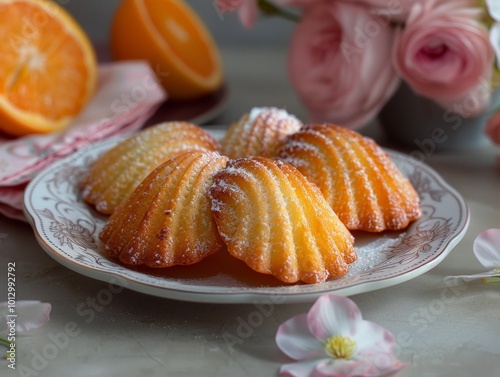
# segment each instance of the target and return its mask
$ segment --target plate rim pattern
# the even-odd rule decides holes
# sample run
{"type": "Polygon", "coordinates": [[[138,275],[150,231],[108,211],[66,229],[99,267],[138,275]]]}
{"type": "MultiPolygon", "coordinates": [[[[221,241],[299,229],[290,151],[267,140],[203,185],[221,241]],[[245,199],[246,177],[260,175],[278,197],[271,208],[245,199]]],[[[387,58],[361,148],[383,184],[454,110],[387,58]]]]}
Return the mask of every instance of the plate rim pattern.
{"type": "MultiPolygon", "coordinates": [[[[70,182],[82,174],[96,156],[117,143],[122,138],[112,138],[89,146],[51,165],[38,174],[29,184],[24,195],[24,211],[34,231],[36,238],[43,250],[59,263],[76,272],[95,279],[123,286],[136,291],[161,297],[187,301],[218,303],[250,303],[272,299],[280,303],[310,302],[322,294],[329,292],[347,296],[370,291],[402,283],[426,272],[441,262],[464,236],[470,221],[469,210],[461,195],[428,165],[400,152],[386,149],[395,163],[412,182],[421,196],[423,215],[421,219],[411,224],[407,235],[402,235],[402,241],[386,249],[387,258],[384,262],[365,272],[362,279],[355,275],[312,285],[285,285],[278,287],[228,287],[184,284],[180,281],[165,280],[120,266],[99,253],[99,245],[97,223],[105,222],[106,216],[100,215],[79,199],[78,185],[70,182]],[[453,216],[444,214],[450,207],[444,208],[443,200],[454,205],[453,216]]],[[[210,126],[204,128],[210,130],[210,126]]]]}

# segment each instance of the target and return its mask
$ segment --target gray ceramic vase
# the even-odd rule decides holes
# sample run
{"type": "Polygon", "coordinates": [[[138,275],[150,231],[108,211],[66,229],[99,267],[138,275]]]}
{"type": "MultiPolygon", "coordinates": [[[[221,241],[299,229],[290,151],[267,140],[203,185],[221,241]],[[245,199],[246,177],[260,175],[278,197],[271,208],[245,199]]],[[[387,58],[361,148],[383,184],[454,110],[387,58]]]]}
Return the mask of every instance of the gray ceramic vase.
{"type": "Polygon", "coordinates": [[[378,120],[388,139],[397,144],[413,150],[416,157],[446,150],[455,150],[476,148],[488,144],[489,140],[483,132],[493,108],[500,106],[500,91],[494,92],[490,106],[481,116],[465,118],[455,113],[445,110],[434,102],[426,98],[415,94],[406,84],[402,84],[395,94],[385,106],[379,114],[378,120]]]}

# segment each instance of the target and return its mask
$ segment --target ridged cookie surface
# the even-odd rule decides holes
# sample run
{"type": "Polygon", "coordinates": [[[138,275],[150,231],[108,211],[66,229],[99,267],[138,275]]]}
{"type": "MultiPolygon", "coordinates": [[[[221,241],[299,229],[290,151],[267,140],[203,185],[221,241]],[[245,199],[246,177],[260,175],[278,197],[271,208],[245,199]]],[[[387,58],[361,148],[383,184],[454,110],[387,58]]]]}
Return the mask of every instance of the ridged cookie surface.
{"type": "Polygon", "coordinates": [[[153,170],[126,201],[113,213],[99,236],[108,255],[119,258],[122,263],[129,265],[145,265],[151,267],[163,267],[192,264],[219,250],[224,245],[218,233],[211,211],[211,204],[208,195],[208,188],[212,184],[214,174],[225,166],[228,159],[215,152],[189,151],[174,157],[153,170]]]}
{"type": "Polygon", "coordinates": [[[111,214],[120,203],[125,200],[146,176],[157,166],[179,153],[188,150],[204,150],[217,151],[220,145],[210,133],[195,125],[184,122],[167,122],[148,128],[124,140],[98,158],[91,167],[88,173],[81,184],[83,199],[88,203],[94,205],[97,211],[106,214],[111,214]]]}
{"type": "Polygon", "coordinates": [[[299,130],[302,124],[295,116],[289,114],[284,110],[272,107],[254,108],[248,113],[243,115],[241,119],[230,126],[225,136],[221,142],[221,153],[233,159],[244,157],[257,156],[269,157],[274,155],[275,151],[282,139],[286,136],[299,130]]]}
{"type": "Polygon", "coordinates": [[[357,258],[353,245],[353,237],[326,202],[317,187],[313,186],[299,171],[292,166],[283,162],[263,157],[255,157],[228,161],[227,167],[216,174],[210,192],[212,208],[219,232],[226,244],[230,254],[243,261],[254,270],[266,274],[270,274],[287,283],[302,281],[308,283],[316,283],[345,275],[348,271],[348,265],[357,258]]]}
{"type": "Polygon", "coordinates": [[[372,140],[356,132],[339,126],[329,124],[305,126],[298,132],[288,137],[278,151],[278,158],[293,165],[321,190],[327,201],[348,229],[374,232],[403,229],[422,215],[419,205],[419,196],[409,181],[398,169],[385,151],[372,140]]]}

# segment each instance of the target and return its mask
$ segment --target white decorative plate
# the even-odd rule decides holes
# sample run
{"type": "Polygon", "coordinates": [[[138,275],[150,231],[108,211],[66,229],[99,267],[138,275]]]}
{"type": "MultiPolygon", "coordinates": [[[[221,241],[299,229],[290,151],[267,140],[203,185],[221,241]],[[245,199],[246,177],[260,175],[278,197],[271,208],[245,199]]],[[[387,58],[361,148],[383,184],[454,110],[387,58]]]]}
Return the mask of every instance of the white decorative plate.
{"type": "Polygon", "coordinates": [[[321,294],[332,292],[341,295],[351,295],[399,284],[422,274],[439,264],[464,235],[469,223],[469,213],[465,203],[458,193],[441,179],[439,175],[426,165],[397,152],[389,151],[394,162],[411,181],[420,195],[423,217],[403,231],[374,234],[355,232],[356,246],[360,259],[352,265],[349,274],[342,278],[314,285],[301,284],[287,285],[269,276],[257,273],[225,252],[218,253],[193,266],[183,266],[164,269],[134,268],[129,269],[110,259],[102,251],[98,235],[106,220],[105,216],[100,215],[82,201],[78,183],[92,161],[116,143],[116,139],[95,144],[55,163],[34,178],[26,190],[24,200],[25,212],[43,249],[59,263],[81,274],[144,293],[179,300],[216,303],[254,303],[259,302],[288,303],[313,301],[321,294]]]}

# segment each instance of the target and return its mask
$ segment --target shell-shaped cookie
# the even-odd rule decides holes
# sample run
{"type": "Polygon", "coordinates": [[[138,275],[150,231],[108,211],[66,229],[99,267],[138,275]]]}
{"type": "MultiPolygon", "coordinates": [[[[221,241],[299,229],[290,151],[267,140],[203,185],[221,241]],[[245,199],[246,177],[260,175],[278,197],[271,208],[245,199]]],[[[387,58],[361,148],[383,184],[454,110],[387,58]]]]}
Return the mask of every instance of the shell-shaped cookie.
{"type": "Polygon", "coordinates": [[[221,153],[233,159],[245,157],[256,156],[273,157],[277,147],[283,138],[288,135],[298,131],[303,124],[294,116],[289,114],[284,110],[271,107],[266,107],[262,108],[254,108],[248,113],[243,115],[241,119],[230,126],[225,136],[221,142],[221,153]]]}
{"type": "Polygon", "coordinates": [[[302,281],[308,283],[316,283],[345,275],[348,271],[348,265],[357,258],[353,245],[353,237],[326,202],[317,187],[313,185],[293,166],[273,159],[261,157],[254,157],[228,161],[227,167],[216,174],[210,190],[212,209],[219,231],[231,255],[243,261],[254,270],[266,274],[270,274],[287,283],[302,281]]]}
{"type": "Polygon", "coordinates": [[[169,160],[153,170],[126,201],[116,209],[99,235],[107,254],[118,259],[126,265],[145,265],[151,267],[163,267],[193,264],[198,262],[207,256],[219,250],[224,244],[219,235],[211,211],[211,204],[208,194],[208,188],[213,182],[213,175],[225,166],[228,158],[215,152],[188,151],[169,160]]]}
{"type": "Polygon", "coordinates": [[[200,150],[219,151],[220,145],[211,134],[199,127],[190,123],[182,122],[166,122],[146,129],[122,141],[99,157],[93,164],[81,184],[83,199],[88,203],[94,205],[97,211],[106,214],[111,214],[120,203],[129,196],[139,184],[154,168],[181,152],[188,150],[200,150]]]}
{"type": "Polygon", "coordinates": [[[339,126],[328,124],[306,126],[296,133],[288,137],[277,153],[280,159],[293,165],[312,182],[318,186],[328,202],[348,229],[374,232],[403,229],[422,215],[419,205],[419,196],[407,178],[403,175],[383,149],[372,140],[354,131],[339,126]]]}

